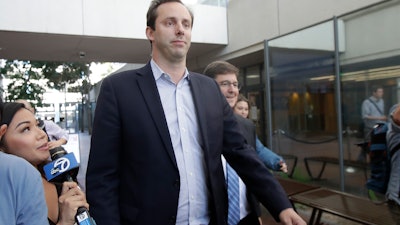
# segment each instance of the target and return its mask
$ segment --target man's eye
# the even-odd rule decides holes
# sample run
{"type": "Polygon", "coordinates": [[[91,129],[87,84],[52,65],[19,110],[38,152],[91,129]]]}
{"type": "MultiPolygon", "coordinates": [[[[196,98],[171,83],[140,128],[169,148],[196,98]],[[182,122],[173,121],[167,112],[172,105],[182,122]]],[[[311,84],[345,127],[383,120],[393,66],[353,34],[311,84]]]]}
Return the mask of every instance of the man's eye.
{"type": "Polygon", "coordinates": [[[171,21],[167,21],[166,25],[169,27],[175,26],[173,25],[175,24],[171,21]]]}

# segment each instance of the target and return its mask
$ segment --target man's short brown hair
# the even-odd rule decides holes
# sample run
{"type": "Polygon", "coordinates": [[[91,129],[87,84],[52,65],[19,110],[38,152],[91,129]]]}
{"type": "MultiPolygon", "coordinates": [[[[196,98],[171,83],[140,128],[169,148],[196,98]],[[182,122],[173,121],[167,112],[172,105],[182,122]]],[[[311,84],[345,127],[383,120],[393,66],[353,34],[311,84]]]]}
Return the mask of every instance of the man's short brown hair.
{"type": "Polygon", "coordinates": [[[237,77],[239,74],[239,69],[235,66],[225,61],[213,61],[215,62],[210,63],[205,69],[203,73],[208,76],[214,79],[217,75],[230,74],[232,73],[236,75],[237,77]]]}
{"type": "Polygon", "coordinates": [[[157,15],[157,10],[159,6],[165,3],[174,2],[180,3],[181,4],[185,6],[189,12],[192,20],[192,22],[191,26],[193,26],[194,16],[193,17],[193,12],[180,0],[153,0],[151,3],[146,16],[147,20],[147,26],[151,28],[153,30],[155,30],[155,22],[157,18],[158,14],[157,15]]]}

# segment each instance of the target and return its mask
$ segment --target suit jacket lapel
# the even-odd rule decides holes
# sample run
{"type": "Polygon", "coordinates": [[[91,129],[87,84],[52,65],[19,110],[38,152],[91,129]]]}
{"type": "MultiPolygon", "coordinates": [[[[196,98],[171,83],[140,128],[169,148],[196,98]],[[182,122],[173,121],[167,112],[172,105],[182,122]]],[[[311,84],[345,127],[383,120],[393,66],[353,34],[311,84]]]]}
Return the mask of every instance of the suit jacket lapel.
{"type": "Polygon", "coordinates": [[[170,138],[168,127],[164,113],[164,112],[157,87],[154,78],[151,68],[149,63],[144,67],[138,71],[139,78],[137,80],[139,88],[141,92],[146,103],[148,109],[153,119],[154,124],[159,134],[154,134],[155,136],[159,135],[160,136],[171,159],[176,168],[178,169],[172,145],[170,138]]]}

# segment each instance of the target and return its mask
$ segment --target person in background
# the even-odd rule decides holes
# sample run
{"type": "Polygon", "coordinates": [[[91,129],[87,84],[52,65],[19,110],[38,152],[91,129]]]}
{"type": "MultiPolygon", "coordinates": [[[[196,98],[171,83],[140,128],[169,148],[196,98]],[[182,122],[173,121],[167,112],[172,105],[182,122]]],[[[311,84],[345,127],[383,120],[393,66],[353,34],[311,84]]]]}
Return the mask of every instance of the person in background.
{"type": "Polygon", "coordinates": [[[86,192],[92,208],[91,212],[98,225],[127,225],[202,224],[223,225],[227,224],[227,193],[221,159],[222,154],[276,220],[280,220],[282,224],[306,225],[304,221],[294,210],[284,190],[260,160],[252,147],[248,145],[240,132],[233,112],[215,81],[203,75],[188,71],[186,64],[187,53],[191,44],[191,36],[193,21],[193,13],[179,0],[158,0],[151,2],[147,15],[146,35],[151,45],[151,60],[142,68],[122,72],[107,77],[102,81],[95,112],[90,152],[86,176],[86,192]]]}
{"type": "MultiPolygon", "coordinates": [[[[233,65],[225,61],[215,61],[207,65],[203,73],[216,81],[220,88],[221,92],[225,97],[231,108],[233,109],[238,100],[240,86],[237,79],[239,71],[239,69],[233,65]]],[[[238,224],[262,224],[261,217],[260,218],[261,213],[258,202],[250,192],[249,192],[241,179],[239,179],[240,189],[240,204],[247,207],[240,207],[240,220],[238,224]]],[[[237,114],[235,114],[240,130],[248,143],[256,150],[262,161],[266,166],[271,165],[269,155],[263,152],[267,149],[256,149],[256,140],[257,138],[254,123],[250,120],[237,114]]],[[[228,170],[229,164],[227,164],[224,157],[222,157],[225,170],[228,170]]],[[[229,179],[226,171],[225,173],[226,179],[229,179]]],[[[228,191],[229,189],[229,183],[228,185],[228,191]]]]}
{"type": "Polygon", "coordinates": [[[382,122],[386,122],[387,118],[384,111],[384,102],[383,97],[384,91],[382,87],[380,86],[372,86],[372,96],[371,96],[363,101],[362,106],[362,110],[361,115],[364,122],[364,137],[366,141],[369,141],[370,137],[369,133],[373,128],[376,123],[382,122]]]}
{"type": "MultiPolygon", "coordinates": [[[[63,129],[58,125],[54,122],[50,120],[40,120],[39,118],[39,124],[40,126],[43,121],[42,125],[44,130],[47,134],[49,139],[49,148],[52,149],[66,144],[68,140],[69,136],[67,131],[63,129]]],[[[26,105],[24,106],[34,114],[36,113],[35,110],[30,103],[27,100],[21,99],[14,101],[26,105]]]]}
{"type": "Polygon", "coordinates": [[[388,151],[390,155],[390,176],[387,189],[386,196],[388,200],[388,205],[391,210],[393,215],[398,223],[396,224],[400,224],[400,104],[397,104],[391,108],[387,134],[386,138],[388,151]]]}
{"type": "MultiPolygon", "coordinates": [[[[37,225],[42,225],[47,224],[47,208],[40,174],[32,165],[22,158],[12,155],[4,153],[4,149],[0,149],[0,176],[1,180],[0,185],[0,224],[37,225]]],[[[1,98],[0,101],[0,122],[2,117],[4,104],[1,98]]],[[[0,140],[2,139],[5,132],[4,128],[0,130],[0,140]]]]}
{"type": "MultiPolygon", "coordinates": [[[[384,91],[381,86],[374,85],[372,88],[372,95],[368,98],[363,101],[361,109],[361,116],[363,120],[363,130],[364,142],[366,143],[370,142],[370,133],[374,126],[378,123],[386,122],[387,118],[384,112],[384,102],[383,97],[384,91]]],[[[369,150],[366,146],[362,148],[357,160],[365,162],[367,154],[369,150]]]]}
{"type": "MultiPolygon", "coordinates": [[[[253,123],[248,119],[249,109],[249,102],[243,95],[239,94],[240,86],[239,87],[238,77],[239,69],[235,66],[225,61],[215,61],[209,64],[208,64],[203,73],[208,76],[214,79],[219,85],[221,91],[227,100],[227,101],[236,114],[246,119],[244,120],[237,117],[239,123],[251,124],[249,128],[246,129],[251,133],[254,133],[255,141],[247,139],[247,143],[255,143],[254,146],[258,155],[264,164],[270,169],[277,171],[281,171],[287,173],[287,166],[282,157],[280,157],[273,152],[269,149],[264,146],[258,138],[255,131],[255,127],[253,123]]],[[[250,125],[246,125],[248,128],[250,125]]]]}
{"type": "MultiPolygon", "coordinates": [[[[74,225],[78,207],[89,207],[84,194],[75,182],[51,183],[44,178],[43,167],[48,161],[50,157],[47,134],[40,128],[34,115],[30,110],[26,109],[22,103],[9,102],[11,103],[4,103],[0,125],[0,133],[2,137],[0,140],[0,148],[6,153],[18,156],[26,160],[35,167],[38,171],[42,173],[42,185],[41,189],[44,191],[48,212],[48,222],[45,224],[56,225],[74,225]]],[[[27,185],[27,188],[31,185],[27,185]]]]}
{"type": "MultiPolygon", "coordinates": [[[[260,138],[256,137],[256,150],[260,157],[267,167],[275,171],[281,171],[287,173],[288,169],[287,170],[287,165],[283,159],[283,158],[278,155],[271,150],[265,147],[259,139],[260,138]]],[[[240,115],[245,118],[248,118],[249,112],[249,107],[250,105],[248,99],[246,98],[241,94],[239,94],[238,99],[234,107],[234,112],[240,115]]]]}

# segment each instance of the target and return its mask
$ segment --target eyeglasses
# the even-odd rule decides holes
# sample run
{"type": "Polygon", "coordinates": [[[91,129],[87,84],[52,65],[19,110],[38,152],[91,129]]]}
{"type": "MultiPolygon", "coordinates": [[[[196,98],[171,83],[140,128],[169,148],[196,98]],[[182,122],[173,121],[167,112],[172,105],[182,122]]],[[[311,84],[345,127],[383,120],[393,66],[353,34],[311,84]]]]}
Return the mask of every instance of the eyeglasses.
{"type": "Polygon", "coordinates": [[[240,90],[241,86],[238,82],[223,81],[219,83],[220,86],[224,88],[228,88],[232,86],[235,90],[236,89],[240,90]]]}

